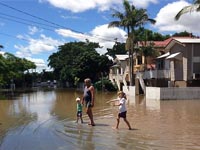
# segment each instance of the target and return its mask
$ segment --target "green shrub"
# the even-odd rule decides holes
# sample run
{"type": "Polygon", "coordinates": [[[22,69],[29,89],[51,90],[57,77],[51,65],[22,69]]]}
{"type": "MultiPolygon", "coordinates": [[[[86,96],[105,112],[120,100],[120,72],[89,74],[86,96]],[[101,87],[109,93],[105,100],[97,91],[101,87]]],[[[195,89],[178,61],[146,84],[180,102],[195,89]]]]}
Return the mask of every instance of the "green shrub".
{"type": "Polygon", "coordinates": [[[103,80],[98,81],[94,84],[95,88],[99,91],[103,90],[104,91],[108,91],[112,92],[113,91],[117,91],[118,90],[117,85],[115,85],[108,79],[104,77],[104,78],[101,79],[103,80]]]}

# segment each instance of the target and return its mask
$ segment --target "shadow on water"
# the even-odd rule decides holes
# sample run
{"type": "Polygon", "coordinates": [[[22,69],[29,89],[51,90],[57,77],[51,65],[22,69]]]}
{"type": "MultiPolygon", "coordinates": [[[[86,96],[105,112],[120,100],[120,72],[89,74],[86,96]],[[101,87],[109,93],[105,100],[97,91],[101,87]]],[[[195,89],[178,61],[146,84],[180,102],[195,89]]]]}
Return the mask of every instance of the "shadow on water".
{"type": "Polygon", "coordinates": [[[0,101],[0,150],[48,150],[64,150],[68,149],[85,150],[111,150],[115,149],[120,150],[128,149],[147,150],[151,149],[172,150],[200,149],[199,139],[200,135],[200,125],[199,127],[200,119],[200,101],[187,100],[181,101],[163,101],[149,100],[144,97],[128,97],[127,108],[127,118],[134,130],[129,130],[121,118],[119,128],[118,130],[111,128],[116,125],[116,119],[118,112],[118,108],[106,103],[109,100],[116,98],[116,93],[111,93],[97,92],[96,95],[95,106],[93,109],[95,122],[96,126],[89,126],[88,124],[89,120],[85,112],[83,112],[83,124],[79,123],[75,123],[76,119],[76,103],[75,98],[78,96],[82,97],[82,92],[74,90],[60,89],[47,91],[39,90],[34,92],[22,93],[13,100],[15,101],[6,100],[0,101]]]}

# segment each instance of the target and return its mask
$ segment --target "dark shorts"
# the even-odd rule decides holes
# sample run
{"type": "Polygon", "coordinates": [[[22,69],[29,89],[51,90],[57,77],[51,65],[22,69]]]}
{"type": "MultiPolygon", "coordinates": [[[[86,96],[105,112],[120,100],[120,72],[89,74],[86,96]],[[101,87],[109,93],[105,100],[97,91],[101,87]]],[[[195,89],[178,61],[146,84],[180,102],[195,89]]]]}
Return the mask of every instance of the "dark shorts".
{"type": "Polygon", "coordinates": [[[77,111],[77,117],[82,117],[82,111],[77,111]]]}
{"type": "Polygon", "coordinates": [[[91,102],[92,101],[85,101],[85,107],[88,108],[92,107],[91,102]]]}
{"type": "Polygon", "coordinates": [[[118,114],[119,119],[121,117],[122,118],[126,118],[126,115],[127,111],[119,113],[118,114]]]}

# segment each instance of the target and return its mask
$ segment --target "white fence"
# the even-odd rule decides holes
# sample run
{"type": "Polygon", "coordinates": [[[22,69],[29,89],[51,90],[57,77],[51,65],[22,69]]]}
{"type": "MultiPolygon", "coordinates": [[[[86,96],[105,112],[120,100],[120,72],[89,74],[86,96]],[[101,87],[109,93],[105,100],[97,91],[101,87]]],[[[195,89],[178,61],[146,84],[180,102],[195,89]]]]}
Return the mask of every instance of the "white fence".
{"type": "Polygon", "coordinates": [[[170,78],[170,70],[148,70],[150,71],[141,72],[143,75],[143,79],[147,79],[158,78],[170,78]]]}
{"type": "Polygon", "coordinates": [[[184,88],[178,87],[170,87],[166,88],[152,87],[146,87],[146,99],[151,99],[168,100],[188,100],[199,99],[200,101],[200,88],[198,87],[182,87],[184,88]]]}
{"type": "MultiPolygon", "coordinates": [[[[198,87],[169,87],[165,88],[155,87],[146,87],[146,99],[151,100],[149,99],[156,100],[193,100],[197,99],[200,100],[200,88],[198,87]]],[[[128,86],[130,87],[125,86],[124,85],[123,90],[128,96],[136,98],[135,97],[135,86],[128,86]]]]}

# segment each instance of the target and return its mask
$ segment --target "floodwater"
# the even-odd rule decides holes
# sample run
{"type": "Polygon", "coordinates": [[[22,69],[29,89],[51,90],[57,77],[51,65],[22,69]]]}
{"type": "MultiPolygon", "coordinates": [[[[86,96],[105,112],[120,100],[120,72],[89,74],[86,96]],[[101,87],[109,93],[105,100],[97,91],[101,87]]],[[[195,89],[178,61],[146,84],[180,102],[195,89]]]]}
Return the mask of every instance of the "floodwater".
{"type": "Polygon", "coordinates": [[[96,95],[95,106],[93,109],[96,126],[93,127],[88,125],[88,118],[84,111],[83,116],[84,123],[76,123],[76,105],[75,98],[83,93],[72,90],[63,89],[61,90],[57,90],[43,91],[39,90],[35,92],[22,94],[12,100],[0,100],[0,150],[72,150],[127,150],[200,150],[200,100],[175,100],[166,101],[146,100],[141,97],[131,98],[133,97],[128,97],[127,108],[128,109],[127,118],[132,126],[133,130],[129,130],[125,123],[121,119],[118,131],[112,128],[116,123],[116,117],[118,108],[106,103],[106,101],[110,100],[116,97],[116,93],[97,92],[96,95]]]}

